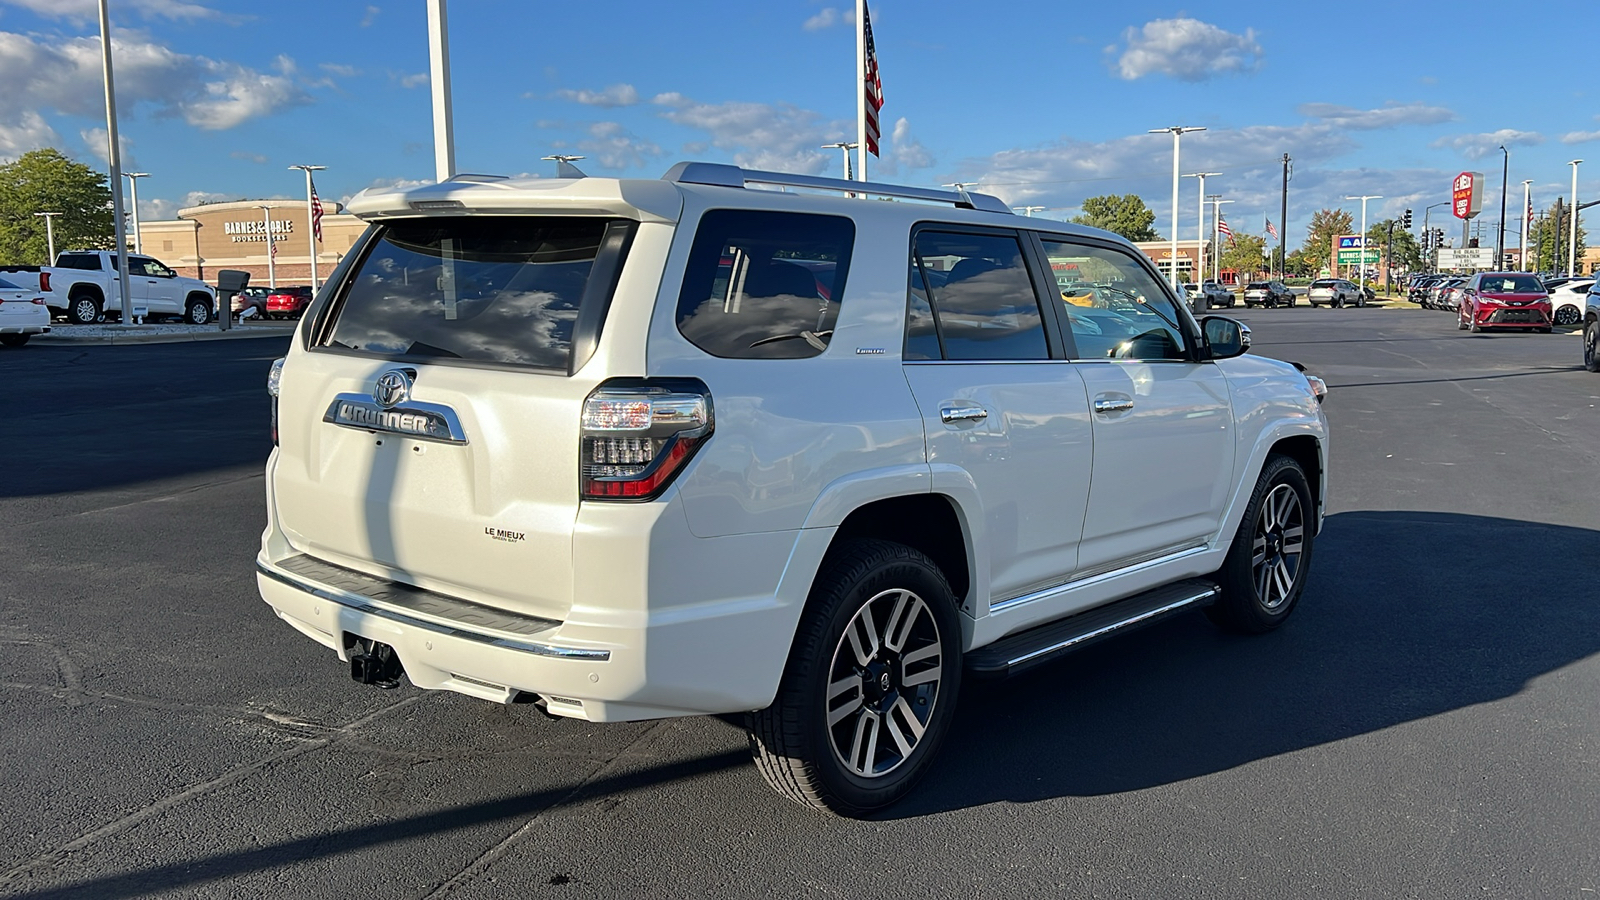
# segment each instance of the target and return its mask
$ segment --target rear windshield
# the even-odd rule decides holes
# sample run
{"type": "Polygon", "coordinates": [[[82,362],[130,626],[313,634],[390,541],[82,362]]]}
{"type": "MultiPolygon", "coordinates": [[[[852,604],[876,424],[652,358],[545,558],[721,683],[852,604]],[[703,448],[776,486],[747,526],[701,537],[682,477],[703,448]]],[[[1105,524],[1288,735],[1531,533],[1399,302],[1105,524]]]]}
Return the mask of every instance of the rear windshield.
{"type": "Polygon", "coordinates": [[[88,253],[64,253],[59,255],[55,263],[55,267],[61,268],[85,270],[101,270],[100,258],[98,254],[88,253]]]}
{"type": "Polygon", "coordinates": [[[1327,288],[1336,286],[1333,280],[1324,279],[1315,281],[1311,285],[1312,288],[1327,288]]]}
{"type": "Polygon", "coordinates": [[[1500,275],[1490,276],[1486,275],[1481,278],[1480,291],[1488,293],[1533,293],[1540,294],[1545,293],[1544,286],[1532,275],[1500,275]]]}
{"type": "Polygon", "coordinates": [[[1254,282],[1247,285],[1246,290],[1266,290],[1270,289],[1270,284],[1263,282],[1254,282]]]}
{"type": "Polygon", "coordinates": [[[573,333],[588,278],[607,228],[608,219],[569,217],[484,217],[397,221],[379,229],[369,251],[349,280],[324,345],[394,358],[452,360],[566,370],[571,353],[573,333]]]}

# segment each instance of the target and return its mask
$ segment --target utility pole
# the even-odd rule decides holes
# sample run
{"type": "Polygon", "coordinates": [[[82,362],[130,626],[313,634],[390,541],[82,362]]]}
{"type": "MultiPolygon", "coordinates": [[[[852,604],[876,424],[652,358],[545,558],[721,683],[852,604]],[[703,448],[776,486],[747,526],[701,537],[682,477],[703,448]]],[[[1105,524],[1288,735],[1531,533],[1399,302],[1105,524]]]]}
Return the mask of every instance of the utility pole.
{"type": "Polygon", "coordinates": [[[1205,186],[1207,177],[1223,174],[1214,172],[1202,172],[1188,174],[1182,177],[1196,177],[1199,185],[1199,194],[1197,208],[1197,232],[1196,265],[1197,271],[1203,270],[1203,265],[1206,227],[1205,207],[1207,200],[1205,186]]]}
{"type": "Polygon", "coordinates": [[[455,175],[452,106],[450,83],[446,0],[427,0],[430,62],[430,83],[433,112],[436,181],[443,182],[455,175]]]}
{"type": "Polygon", "coordinates": [[[1532,217],[1531,206],[1531,193],[1530,188],[1532,179],[1522,181],[1524,189],[1524,200],[1521,227],[1521,234],[1519,258],[1519,265],[1522,271],[1530,272],[1535,270],[1529,266],[1527,253],[1529,232],[1532,217]]]}
{"type": "Polygon", "coordinates": [[[47,249],[48,255],[45,266],[53,266],[55,258],[55,248],[53,236],[53,218],[63,214],[60,212],[40,212],[33,215],[44,218],[46,222],[47,234],[47,249]]]}
{"type": "Polygon", "coordinates": [[[149,177],[149,173],[137,172],[127,172],[122,174],[129,180],[132,225],[134,233],[133,240],[135,253],[142,253],[142,239],[139,216],[137,192],[137,178],[149,177]]]}
{"type": "Polygon", "coordinates": [[[1498,235],[1496,249],[1495,265],[1497,270],[1505,269],[1504,247],[1506,200],[1507,182],[1509,162],[1509,152],[1503,144],[1499,147],[1503,154],[1503,163],[1501,201],[1500,220],[1498,224],[1498,235]]]}
{"type": "Polygon", "coordinates": [[[1279,268],[1279,275],[1280,281],[1286,277],[1287,189],[1291,174],[1291,156],[1286,152],[1282,158],[1282,197],[1279,228],[1280,251],[1279,268]]]}
{"type": "Polygon", "coordinates": [[[1152,134],[1171,133],[1173,138],[1172,201],[1169,280],[1174,290],[1178,290],[1179,282],[1177,274],[1178,240],[1178,209],[1180,178],[1180,137],[1185,133],[1205,131],[1205,127],[1179,126],[1172,126],[1162,129],[1154,129],[1147,132],[1152,134]]]}
{"type": "Polygon", "coordinates": [[[1576,159],[1569,162],[1572,170],[1571,206],[1569,232],[1569,262],[1568,275],[1579,275],[1576,257],[1576,234],[1578,226],[1578,216],[1579,208],[1577,191],[1578,177],[1578,167],[1584,160],[1576,159]]]}
{"type": "Polygon", "coordinates": [[[1554,222],[1550,267],[1550,272],[1556,272],[1560,264],[1560,249],[1562,241],[1565,211],[1563,199],[1559,195],[1555,200],[1551,217],[1554,222]]]}

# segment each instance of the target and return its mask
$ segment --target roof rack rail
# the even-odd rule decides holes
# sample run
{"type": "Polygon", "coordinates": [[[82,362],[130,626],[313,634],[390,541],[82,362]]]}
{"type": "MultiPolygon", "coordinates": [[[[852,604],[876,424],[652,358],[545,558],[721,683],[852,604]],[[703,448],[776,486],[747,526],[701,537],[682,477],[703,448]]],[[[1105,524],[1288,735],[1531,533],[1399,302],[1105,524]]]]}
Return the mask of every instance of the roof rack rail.
{"type": "Polygon", "coordinates": [[[444,181],[449,182],[482,183],[490,183],[498,181],[508,180],[510,176],[488,174],[458,173],[451,176],[444,181]]]}
{"type": "Polygon", "coordinates": [[[679,162],[663,175],[662,179],[670,182],[743,188],[748,183],[805,188],[945,203],[959,207],[1014,215],[1012,210],[996,197],[987,194],[964,191],[950,191],[814,176],[744,169],[734,165],[698,162],[679,162]]]}

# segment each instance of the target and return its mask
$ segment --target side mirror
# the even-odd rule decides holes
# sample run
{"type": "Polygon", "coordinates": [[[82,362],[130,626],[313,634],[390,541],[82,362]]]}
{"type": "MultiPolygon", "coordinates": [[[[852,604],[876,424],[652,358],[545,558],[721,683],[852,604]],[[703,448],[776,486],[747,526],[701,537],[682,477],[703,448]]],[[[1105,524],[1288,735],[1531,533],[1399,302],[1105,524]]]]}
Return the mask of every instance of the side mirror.
{"type": "Polygon", "coordinates": [[[1200,323],[1209,348],[1211,359],[1223,359],[1236,357],[1249,351],[1251,343],[1251,333],[1248,327],[1234,319],[1222,316],[1208,316],[1201,319],[1200,323]]]}

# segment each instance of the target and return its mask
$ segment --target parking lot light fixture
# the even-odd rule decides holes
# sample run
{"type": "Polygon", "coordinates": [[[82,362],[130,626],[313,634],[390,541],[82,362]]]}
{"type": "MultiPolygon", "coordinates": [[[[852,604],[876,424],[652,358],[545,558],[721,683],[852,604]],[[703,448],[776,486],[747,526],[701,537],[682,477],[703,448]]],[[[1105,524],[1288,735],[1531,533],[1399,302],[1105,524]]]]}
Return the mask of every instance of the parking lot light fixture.
{"type": "Polygon", "coordinates": [[[820,149],[838,149],[842,151],[844,166],[844,180],[854,180],[851,158],[851,152],[859,146],[858,142],[839,141],[832,143],[821,145],[820,149]]]}
{"type": "Polygon", "coordinates": [[[1577,187],[1578,183],[1578,167],[1584,160],[1576,159],[1569,162],[1572,169],[1571,196],[1571,212],[1569,229],[1569,261],[1568,274],[1574,275],[1578,274],[1576,255],[1576,236],[1579,212],[1577,187]]]}
{"type": "Polygon", "coordinates": [[[1234,200],[1224,199],[1218,194],[1204,198],[1213,205],[1212,218],[1213,274],[1212,280],[1220,283],[1220,205],[1235,202],[1234,200]]]}
{"type": "Polygon", "coordinates": [[[120,146],[114,90],[113,57],[110,39],[108,0],[99,0],[98,6],[104,86],[107,115],[107,127],[108,163],[115,244],[118,272],[117,278],[121,313],[121,324],[126,327],[134,325],[133,306],[127,270],[126,224],[123,219],[123,203],[120,146]]]}
{"type": "Polygon", "coordinates": [[[1504,251],[1505,223],[1507,182],[1509,162],[1509,150],[1502,144],[1499,148],[1503,154],[1503,163],[1500,218],[1496,251],[1496,269],[1505,269],[1504,251]]]}
{"type": "Polygon", "coordinates": [[[54,266],[55,248],[53,234],[53,218],[64,213],[52,211],[53,212],[40,212],[34,213],[35,216],[45,218],[47,233],[47,259],[45,265],[54,266]]]}
{"type": "Polygon", "coordinates": [[[264,219],[265,238],[267,243],[269,290],[276,290],[275,271],[275,255],[274,251],[275,243],[272,232],[271,207],[267,205],[258,206],[263,211],[264,219]]]}
{"type": "Polygon", "coordinates": [[[292,165],[287,168],[294,170],[301,170],[305,173],[306,187],[307,213],[308,218],[307,233],[309,248],[310,272],[311,287],[314,294],[318,287],[318,277],[316,264],[317,254],[317,232],[314,208],[314,191],[311,172],[324,170],[325,166],[303,165],[292,165]]]}
{"type": "Polygon", "coordinates": [[[149,177],[149,173],[137,172],[126,172],[122,175],[129,180],[130,196],[130,207],[133,231],[134,252],[142,254],[142,238],[140,229],[137,190],[137,179],[144,177],[149,177]]]}
{"type": "Polygon", "coordinates": [[[1533,271],[1528,262],[1528,239],[1529,225],[1532,219],[1531,206],[1531,187],[1532,179],[1522,181],[1524,189],[1524,201],[1523,205],[1519,262],[1522,271],[1533,271]]]}
{"type": "Polygon", "coordinates": [[[1180,180],[1180,141],[1182,134],[1187,133],[1205,131],[1205,127],[1181,126],[1170,126],[1162,129],[1152,129],[1147,132],[1153,134],[1171,133],[1173,138],[1172,195],[1172,207],[1170,240],[1169,277],[1171,284],[1176,291],[1179,284],[1177,268],[1178,246],[1178,211],[1180,180]]]}
{"type": "MultiPolygon", "coordinates": [[[[1345,197],[1346,200],[1360,200],[1362,205],[1359,256],[1360,278],[1360,283],[1363,293],[1365,292],[1366,263],[1367,201],[1374,199],[1383,199],[1382,195],[1363,195],[1358,197],[1352,196],[1345,197]]],[[[1337,254],[1334,261],[1337,265],[1337,254]]]]}
{"type": "Polygon", "coordinates": [[[1200,270],[1203,256],[1202,248],[1204,244],[1206,233],[1205,207],[1207,200],[1205,188],[1205,178],[1222,174],[1217,172],[1197,172],[1182,177],[1196,177],[1199,185],[1199,195],[1197,207],[1198,220],[1197,227],[1196,267],[1200,270]]]}

